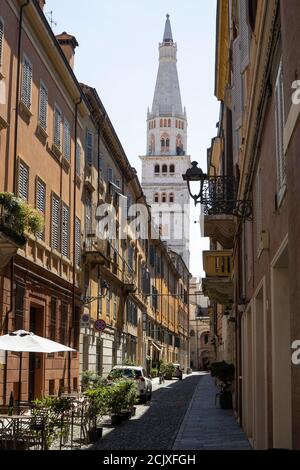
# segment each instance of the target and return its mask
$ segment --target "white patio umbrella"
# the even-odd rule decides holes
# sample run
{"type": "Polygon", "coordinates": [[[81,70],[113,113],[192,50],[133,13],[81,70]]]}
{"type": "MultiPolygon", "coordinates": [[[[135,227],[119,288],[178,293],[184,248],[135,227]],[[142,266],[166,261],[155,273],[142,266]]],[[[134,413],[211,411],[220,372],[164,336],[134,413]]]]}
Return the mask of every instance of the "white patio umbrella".
{"type": "Polygon", "coordinates": [[[71,352],[76,350],[62,344],[53,341],[46,338],[41,337],[33,333],[22,330],[18,330],[18,331],[1,336],[0,337],[0,350],[11,351],[16,352],[20,352],[19,377],[18,404],[20,403],[21,385],[22,353],[25,352],[38,352],[43,353],[66,352],[71,352]]]}

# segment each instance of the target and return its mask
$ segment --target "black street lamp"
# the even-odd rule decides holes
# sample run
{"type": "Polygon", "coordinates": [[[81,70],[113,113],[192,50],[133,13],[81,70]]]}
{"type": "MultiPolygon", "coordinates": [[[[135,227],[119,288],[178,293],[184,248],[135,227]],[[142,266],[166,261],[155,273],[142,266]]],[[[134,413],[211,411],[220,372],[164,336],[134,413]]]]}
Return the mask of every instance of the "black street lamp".
{"type": "Polygon", "coordinates": [[[248,200],[238,200],[236,197],[236,186],[234,176],[209,176],[203,172],[196,161],[192,161],[192,167],[188,169],[183,176],[182,174],[183,180],[187,182],[189,194],[194,201],[195,207],[198,203],[203,205],[203,211],[205,215],[217,215],[224,214],[244,218],[250,220],[252,216],[252,201],[248,200]]]}

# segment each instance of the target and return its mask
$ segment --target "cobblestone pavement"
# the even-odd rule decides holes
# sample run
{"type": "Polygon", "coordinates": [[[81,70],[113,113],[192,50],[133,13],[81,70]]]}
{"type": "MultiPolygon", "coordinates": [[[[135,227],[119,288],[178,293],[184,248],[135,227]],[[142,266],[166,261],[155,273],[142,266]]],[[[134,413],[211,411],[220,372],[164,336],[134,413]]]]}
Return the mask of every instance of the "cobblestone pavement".
{"type": "Polygon", "coordinates": [[[104,429],[103,438],[95,444],[89,447],[89,450],[138,450],[142,449],[149,450],[169,450],[171,449],[194,392],[198,384],[203,379],[198,375],[190,375],[185,377],[181,382],[176,379],[168,381],[161,385],[154,383],[152,398],[150,405],[142,405],[138,406],[136,416],[128,421],[111,430],[104,429]]]}
{"type": "Polygon", "coordinates": [[[222,410],[217,401],[217,407],[215,403],[216,389],[213,379],[207,374],[202,377],[198,384],[188,410],[182,423],[180,429],[173,446],[173,450],[250,450],[251,448],[247,439],[244,433],[235,420],[232,410],[222,410]]]}

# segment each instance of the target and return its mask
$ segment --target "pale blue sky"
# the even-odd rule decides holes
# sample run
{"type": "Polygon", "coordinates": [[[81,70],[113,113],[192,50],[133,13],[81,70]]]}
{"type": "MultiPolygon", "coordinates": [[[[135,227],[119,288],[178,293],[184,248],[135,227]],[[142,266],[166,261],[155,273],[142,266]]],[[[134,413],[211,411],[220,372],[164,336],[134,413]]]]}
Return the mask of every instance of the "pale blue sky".
{"type": "MultiPolygon", "coordinates": [[[[147,106],[151,108],[158,66],[158,43],[162,41],[166,13],[170,14],[173,37],[178,46],[178,69],[182,101],[187,110],[188,122],[188,152],[193,160],[199,161],[202,168],[206,170],[206,150],[216,132],[219,106],[214,94],[215,27],[216,7],[216,0],[96,0],[47,0],[45,12],[53,11],[53,18],[58,24],[52,28],[56,34],[66,31],[75,36],[79,43],[75,58],[75,73],[80,81],[96,88],[107,111],[130,161],[140,174],[141,166],[138,156],[146,153],[146,118],[147,106]]],[[[207,249],[208,245],[207,240],[200,240],[200,226],[192,222],[199,218],[199,206],[191,211],[191,258],[190,269],[193,274],[198,276],[202,274],[202,249],[207,249]]]]}

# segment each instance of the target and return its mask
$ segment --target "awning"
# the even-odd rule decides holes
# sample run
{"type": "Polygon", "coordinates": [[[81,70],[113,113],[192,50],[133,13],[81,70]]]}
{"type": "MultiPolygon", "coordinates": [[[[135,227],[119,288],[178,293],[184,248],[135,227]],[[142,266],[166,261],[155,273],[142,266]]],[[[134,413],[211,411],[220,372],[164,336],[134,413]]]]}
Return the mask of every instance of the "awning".
{"type": "Polygon", "coordinates": [[[156,343],[152,341],[151,343],[160,353],[162,350],[156,343]]]}

